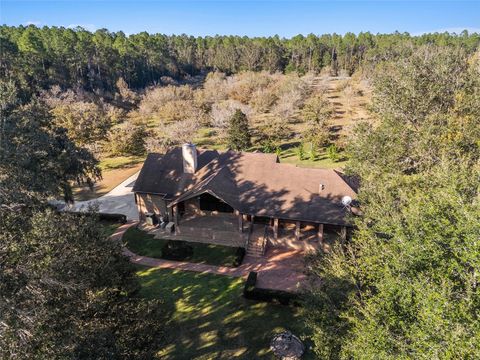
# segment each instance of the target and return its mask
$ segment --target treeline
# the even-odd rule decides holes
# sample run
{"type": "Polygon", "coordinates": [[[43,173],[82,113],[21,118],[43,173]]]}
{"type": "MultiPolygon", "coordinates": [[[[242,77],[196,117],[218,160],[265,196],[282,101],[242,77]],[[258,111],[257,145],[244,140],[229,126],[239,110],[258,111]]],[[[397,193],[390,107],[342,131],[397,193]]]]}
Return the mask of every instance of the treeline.
{"type": "Polygon", "coordinates": [[[333,75],[350,75],[362,66],[410,55],[413,50],[420,45],[433,44],[441,46],[461,47],[471,54],[480,44],[480,34],[469,34],[465,31],[460,34],[439,33],[412,36],[407,33],[380,34],[376,35],[367,32],[356,35],[352,33],[298,36],[286,40],[277,36],[252,38],[236,36],[195,37],[186,35],[171,35],[140,33],[127,36],[122,32],[110,32],[105,29],[90,32],[82,28],[44,27],[27,26],[12,27],[0,26],[0,40],[1,52],[0,75],[5,78],[14,80],[27,96],[37,90],[59,85],[63,88],[81,88],[88,91],[107,92],[113,90],[118,79],[123,78],[131,88],[142,88],[160,83],[163,76],[179,79],[214,70],[230,74],[246,70],[258,71],[283,72],[295,71],[300,73],[328,71],[333,75]]]}

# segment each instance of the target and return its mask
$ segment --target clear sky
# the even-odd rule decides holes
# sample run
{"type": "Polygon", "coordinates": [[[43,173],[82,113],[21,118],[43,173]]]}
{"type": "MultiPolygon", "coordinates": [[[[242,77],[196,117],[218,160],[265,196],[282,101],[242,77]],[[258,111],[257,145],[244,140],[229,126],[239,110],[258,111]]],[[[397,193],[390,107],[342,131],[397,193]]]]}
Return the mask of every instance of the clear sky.
{"type": "Polygon", "coordinates": [[[23,25],[34,24],[38,26],[51,25],[68,27],[81,26],[90,30],[106,28],[112,31],[121,30],[128,34],[144,31],[152,33],[202,35],[230,35],[265,36],[277,34],[284,37],[290,37],[297,34],[310,34],[357,32],[365,31],[386,33],[397,31],[418,34],[425,32],[443,31],[458,32],[464,29],[480,32],[480,1],[320,1],[185,1],[181,0],[173,1],[116,1],[110,0],[44,1],[0,0],[0,23],[10,25],[23,25]]]}

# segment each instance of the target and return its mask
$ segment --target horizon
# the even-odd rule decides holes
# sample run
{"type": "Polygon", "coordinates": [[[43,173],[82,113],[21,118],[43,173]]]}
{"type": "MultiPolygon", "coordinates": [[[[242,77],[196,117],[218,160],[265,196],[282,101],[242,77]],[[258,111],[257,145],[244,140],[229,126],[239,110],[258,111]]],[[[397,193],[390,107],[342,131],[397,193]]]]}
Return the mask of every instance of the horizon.
{"type": "Polygon", "coordinates": [[[471,33],[480,33],[480,2],[466,1],[306,1],[299,2],[285,1],[176,1],[141,1],[134,3],[122,1],[86,1],[82,2],[60,1],[7,1],[1,1],[0,24],[10,26],[64,27],[69,28],[81,27],[92,32],[101,29],[106,29],[111,32],[123,32],[128,35],[144,32],[151,34],[179,35],[184,34],[197,37],[202,37],[219,35],[226,36],[271,37],[277,35],[281,38],[289,38],[299,35],[339,34],[368,32],[375,34],[409,33],[412,37],[430,33],[442,33],[459,34],[465,30],[471,33]]]}

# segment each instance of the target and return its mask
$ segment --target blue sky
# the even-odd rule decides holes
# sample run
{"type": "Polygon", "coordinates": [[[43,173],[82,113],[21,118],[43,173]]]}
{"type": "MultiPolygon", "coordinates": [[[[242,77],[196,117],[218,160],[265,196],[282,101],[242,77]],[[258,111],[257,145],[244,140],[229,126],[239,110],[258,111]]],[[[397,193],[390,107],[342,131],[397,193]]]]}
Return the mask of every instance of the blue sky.
{"type": "Polygon", "coordinates": [[[10,25],[21,25],[34,24],[38,26],[50,25],[72,27],[79,25],[91,30],[106,28],[112,31],[121,30],[128,34],[144,31],[152,33],[204,35],[227,34],[258,36],[279,35],[285,37],[301,34],[344,33],[350,31],[356,33],[363,31],[387,33],[395,31],[407,31],[413,34],[437,31],[459,32],[463,29],[480,32],[480,1],[320,1],[153,1],[118,1],[110,0],[44,1],[0,0],[0,23],[10,25]]]}

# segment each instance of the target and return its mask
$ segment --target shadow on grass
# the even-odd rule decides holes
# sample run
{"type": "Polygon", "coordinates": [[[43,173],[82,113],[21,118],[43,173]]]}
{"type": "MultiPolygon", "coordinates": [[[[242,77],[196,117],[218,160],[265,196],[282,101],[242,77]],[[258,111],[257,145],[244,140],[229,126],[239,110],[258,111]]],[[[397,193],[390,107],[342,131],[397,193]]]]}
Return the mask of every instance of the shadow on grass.
{"type": "MultiPolygon", "coordinates": [[[[223,266],[234,267],[238,266],[237,258],[238,256],[236,247],[232,247],[219,245],[196,242],[188,242],[188,245],[194,250],[192,254],[183,258],[174,260],[206,264],[218,266],[223,266]]],[[[126,247],[137,255],[150,257],[160,259],[171,259],[164,255],[165,247],[169,240],[162,239],[155,238],[153,235],[134,227],[130,227],[125,233],[123,237],[123,241],[126,247]]],[[[170,240],[171,241],[179,241],[177,240],[170,240]]]]}
{"type": "MultiPolygon", "coordinates": [[[[272,335],[277,332],[288,329],[300,336],[307,335],[299,316],[301,310],[285,306],[246,300],[242,295],[244,280],[223,276],[188,272],[176,270],[156,269],[139,267],[138,275],[142,284],[140,295],[149,298],[160,298],[164,299],[169,318],[166,325],[168,337],[166,346],[158,352],[162,359],[273,359],[268,349],[272,335]]],[[[314,358],[308,354],[304,359],[314,358]]]]}

